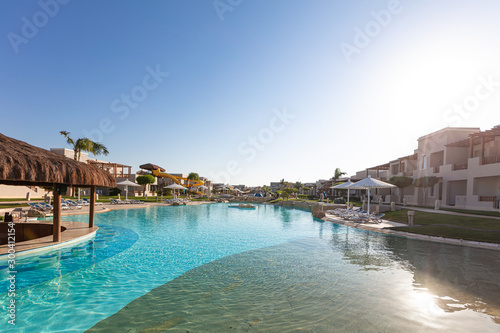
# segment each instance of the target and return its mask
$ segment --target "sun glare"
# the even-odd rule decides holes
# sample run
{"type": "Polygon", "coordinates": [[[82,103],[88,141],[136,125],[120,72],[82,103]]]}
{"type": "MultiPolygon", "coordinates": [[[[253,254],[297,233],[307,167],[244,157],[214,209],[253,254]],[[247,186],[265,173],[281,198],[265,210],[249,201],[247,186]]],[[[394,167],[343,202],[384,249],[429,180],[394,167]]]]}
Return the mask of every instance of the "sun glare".
{"type": "MultiPolygon", "coordinates": [[[[479,50],[473,47],[467,48],[455,41],[448,41],[447,46],[441,41],[430,44],[428,40],[425,45],[418,43],[385,59],[370,81],[371,88],[368,100],[372,107],[382,110],[384,124],[391,126],[397,126],[402,118],[412,120],[412,128],[419,133],[427,131],[434,131],[447,126],[454,126],[463,125],[472,118],[469,117],[459,124],[451,120],[448,110],[458,103],[462,103],[467,96],[474,95],[476,88],[481,82],[481,78],[493,77],[497,82],[494,70],[499,66],[491,63],[486,49],[479,50]]],[[[491,103],[500,103],[493,93],[489,98],[481,103],[475,111],[475,120],[479,119],[492,110],[499,107],[491,103]]],[[[481,124],[472,124],[477,127],[481,124]]]]}
{"type": "Polygon", "coordinates": [[[425,290],[418,290],[412,294],[412,298],[410,302],[415,309],[421,313],[425,314],[427,316],[431,315],[436,316],[442,315],[446,312],[438,306],[435,300],[436,296],[431,295],[425,290]]]}

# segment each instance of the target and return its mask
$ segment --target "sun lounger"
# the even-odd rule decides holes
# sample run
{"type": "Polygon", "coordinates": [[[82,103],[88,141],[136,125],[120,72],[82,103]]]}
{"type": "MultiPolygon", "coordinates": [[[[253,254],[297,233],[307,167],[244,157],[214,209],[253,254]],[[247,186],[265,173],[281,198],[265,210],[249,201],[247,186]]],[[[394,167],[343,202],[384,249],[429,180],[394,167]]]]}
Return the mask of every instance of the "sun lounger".
{"type": "Polygon", "coordinates": [[[364,214],[359,214],[355,215],[354,214],[351,218],[350,216],[350,220],[357,223],[361,223],[368,222],[370,218],[369,217],[368,215],[364,214]]]}
{"type": "Polygon", "coordinates": [[[82,207],[83,206],[79,205],[75,202],[71,200],[67,199],[66,200],[61,198],[61,207],[64,205],[62,204],[66,205],[67,208],[72,209],[81,209],[82,207]]]}
{"type": "Polygon", "coordinates": [[[50,210],[52,209],[47,208],[43,205],[39,203],[33,202],[29,202],[30,208],[33,209],[46,212],[50,210]]]}
{"type": "Polygon", "coordinates": [[[333,210],[328,210],[327,213],[339,216],[342,215],[350,214],[358,212],[362,209],[360,208],[349,208],[345,209],[340,208],[333,210]]]}
{"type": "Polygon", "coordinates": [[[132,204],[143,204],[144,202],[132,199],[126,199],[128,200],[124,200],[123,203],[132,204]]]}
{"type": "Polygon", "coordinates": [[[51,211],[53,210],[53,206],[44,202],[39,203],[37,204],[42,207],[45,211],[51,211]]]}
{"type": "Polygon", "coordinates": [[[130,199],[130,201],[134,204],[143,204],[145,203],[139,200],[130,199]]]}
{"type": "Polygon", "coordinates": [[[29,207],[36,209],[37,203],[33,202],[29,202],[27,203],[31,206],[29,207]]]}
{"type": "Polygon", "coordinates": [[[71,207],[69,208],[74,207],[76,209],[82,209],[82,207],[84,206],[80,205],[74,201],[69,199],[65,199],[66,203],[71,207]]]}
{"type": "Polygon", "coordinates": [[[350,220],[358,219],[359,218],[366,214],[366,212],[360,209],[360,210],[351,211],[346,213],[343,213],[339,214],[339,216],[345,219],[350,220]]]}
{"type": "MultiPolygon", "coordinates": [[[[90,201],[88,199],[84,198],[81,200],[88,205],[90,205],[90,201]]],[[[102,202],[97,202],[96,200],[95,205],[102,205],[102,202]]]]}
{"type": "Polygon", "coordinates": [[[127,204],[128,202],[123,201],[120,199],[116,199],[110,198],[110,202],[113,204],[127,204]]]}
{"type": "Polygon", "coordinates": [[[383,222],[382,217],[386,215],[383,213],[379,213],[381,214],[377,214],[371,215],[369,217],[370,221],[377,223],[379,223],[383,222]]]}

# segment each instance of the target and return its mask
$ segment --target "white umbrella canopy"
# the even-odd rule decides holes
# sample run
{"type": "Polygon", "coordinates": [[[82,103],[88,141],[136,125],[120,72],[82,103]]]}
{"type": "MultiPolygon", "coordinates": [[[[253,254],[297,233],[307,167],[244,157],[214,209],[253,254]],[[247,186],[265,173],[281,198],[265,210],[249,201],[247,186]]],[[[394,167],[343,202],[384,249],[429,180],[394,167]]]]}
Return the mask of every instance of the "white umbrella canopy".
{"type": "Polygon", "coordinates": [[[140,185],[130,181],[128,179],[126,180],[121,182],[115,183],[118,185],[123,185],[125,186],[126,200],[128,200],[128,186],[142,186],[140,185]]]}
{"type": "Polygon", "coordinates": [[[118,182],[115,184],[119,185],[134,186],[142,186],[129,180],[125,180],[125,181],[118,182]]]}
{"type": "Polygon", "coordinates": [[[206,189],[207,191],[208,187],[204,185],[199,185],[201,186],[196,187],[202,191],[202,194],[206,189]]]}
{"type": "Polygon", "coordinates": [[[175,184],[177,183],[169,185],[168,186],[164,186],[164,188],[166,188],[173,189],[174,191],[174,198],[178,197],[177,196],[175,192],[176,188],[178,190],[184,189],[182,190],[186,190],[187,188],[179,184],[175,184]]]}
{"type": "Polygon", "coordinates": [[[347,205],[349,208],[350,190],[349,186],[350,186],[353,184],[349,177],[348,181],[338,185],[330,187],[330,188],[335,189],[347,189],[347,205]]]}
{"type": "Polygon", "coordinates": [[[352,184],[345,188],[354,189],[365,189],[367,190],[368,202],[368,215],[370,212],[370,190],[373,188],[391,188],[396,187],[395,185],[381,181],[376,179],[372,179],[370,175],[368,177],[362,180],[352,184]]]}
{"type": "Polygon", "coordinates": [[[183,190],[187,189],[187,188],[181,185],[177,184],[170,184],[172,185],[164,186],[164,188],[175,189],[185,189],[183,190]]]}

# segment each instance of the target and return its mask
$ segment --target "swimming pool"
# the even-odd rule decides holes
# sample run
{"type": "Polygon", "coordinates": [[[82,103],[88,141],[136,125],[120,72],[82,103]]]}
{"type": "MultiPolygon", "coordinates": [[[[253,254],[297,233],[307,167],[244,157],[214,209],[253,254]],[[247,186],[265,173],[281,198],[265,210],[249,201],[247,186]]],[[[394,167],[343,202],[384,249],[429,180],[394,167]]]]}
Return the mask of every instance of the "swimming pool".
{"type": "MultiPolygon", "coordinates": [[[[493,332],[500,330],[500,254],[495,251],[429,243],[367,232],[313,219],[310,212],[268,205],[260,205],[253,211],[230,209],[224,204],[195,206],[159,207],[113,211],[96,215],[96,223],[100,228],[95,238],[66,249],[62,249],[19,260],[17,264],[16,325],[14,330],[7,323],[7,316],[2,314],[0,325],[13,332],[22,329],[37,332],[61,332],[108,331],[130,329],[134,331],[211,331],[252,330],[281,331],[307,328],[315,331],[350,330],[417,331],[448,330],[493,332]]],[[[3,313],[7,315],[7,293],[1,295],[3,313]]],[[[7,268],[0,268],[3,289],[6,285],[7,268]]],[[[72,216],[65,219],[86,222],[87,216],[72,216]]]]}

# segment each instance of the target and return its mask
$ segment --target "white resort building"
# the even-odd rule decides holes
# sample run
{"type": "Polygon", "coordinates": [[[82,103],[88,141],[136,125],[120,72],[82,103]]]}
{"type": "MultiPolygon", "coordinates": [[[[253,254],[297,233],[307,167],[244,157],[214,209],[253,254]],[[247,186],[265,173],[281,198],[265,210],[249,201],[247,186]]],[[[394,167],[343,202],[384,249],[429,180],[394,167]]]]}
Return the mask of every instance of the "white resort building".
{"type": "MultiPolygon", "coordinates": [[[[500,199],[500,125],[482,132],[479,128],[458,128],[448,127],[418,138],[418,147],[413,154],[393,160],[385,164],[358,172],[352,179],[361,179],[369,175],[374,178],[386,181],[393,176],[406,176],[414,179],[433,176],[437,177],[438,181],[435,185],[425,190],[412,185],[404,189],[404,197],[407,204],[412,205],[435,206],[437,199],[441,207],[479,210],[498,210],[500,199]]],[[[389,190],[382,190],[375,194],[383,196],[385,202],[395,201],[399,202],[400,196],[399,189],[392,189],[392,196],[389,190]]]]}

